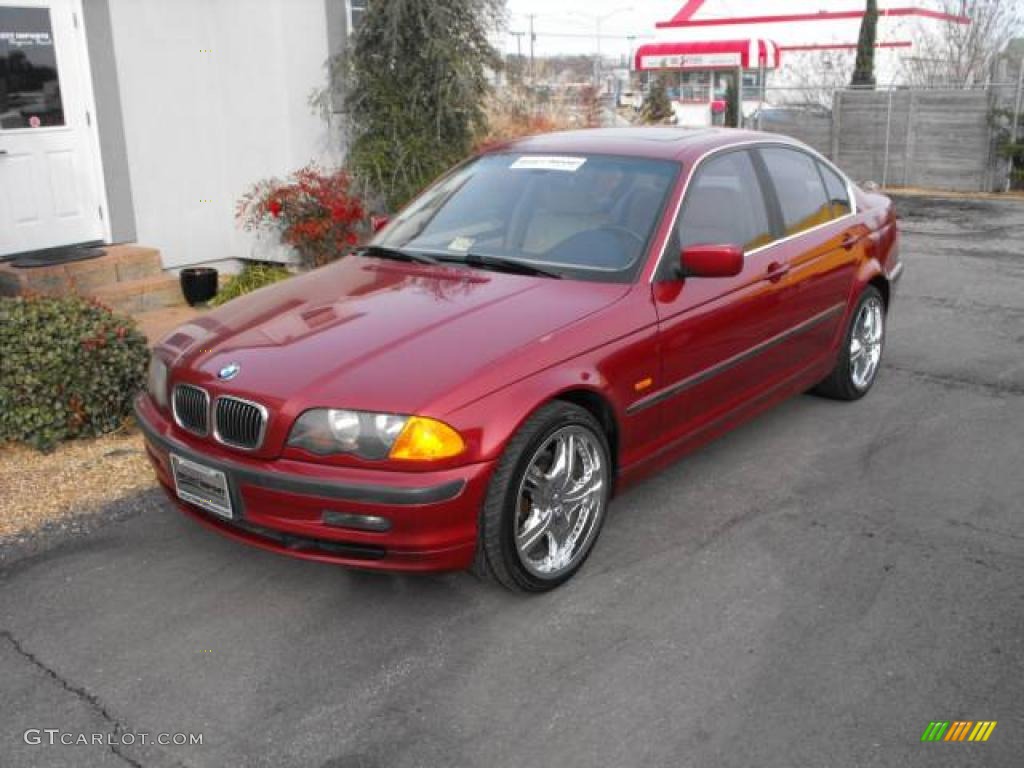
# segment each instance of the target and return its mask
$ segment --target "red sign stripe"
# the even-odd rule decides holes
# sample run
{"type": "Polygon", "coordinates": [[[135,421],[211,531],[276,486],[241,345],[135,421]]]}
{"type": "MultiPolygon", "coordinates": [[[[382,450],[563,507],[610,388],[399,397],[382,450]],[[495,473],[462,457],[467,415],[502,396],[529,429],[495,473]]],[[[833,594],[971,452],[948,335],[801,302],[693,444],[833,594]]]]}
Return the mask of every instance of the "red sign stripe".
{"type": "MultiPolygon", "coordinates": [[[[696,0],[691,0],[673,19],[655,24],[659,28],[739,25],[743,24],[786,23],[792,22],[855,19],[863,17],[865,11],[820,12],[816,13],[717,18],[709,19],[693,19],[692,15],[697,11],[702,3],[696,3],[696,7],[691,9],[696,0]]],[[[880,17],[890,16],[895,17],[908,17],[912,16],[935,19],[960,24],[971,24],[971,19],[966,16],[950,14],[925,8],[900,7],[880,11],[880,17]]]]}

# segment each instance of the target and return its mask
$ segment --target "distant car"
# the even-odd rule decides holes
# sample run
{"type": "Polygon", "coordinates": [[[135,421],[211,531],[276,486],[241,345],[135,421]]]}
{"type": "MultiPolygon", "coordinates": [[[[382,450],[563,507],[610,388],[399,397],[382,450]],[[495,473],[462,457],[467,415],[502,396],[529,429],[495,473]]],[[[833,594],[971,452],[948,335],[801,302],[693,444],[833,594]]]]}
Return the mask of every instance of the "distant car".
{"type": "Polygon", "coordinates": [[[630,108],[638,112],[642,107],[643,100],[643,96],[640,91],[624,90],[619,93],[618,102],[618,106],[622,108],[630,108]]]}
{"type": "Polygon", "coordinates": [[[835,166],[805,146],[777,135],[708,129],[641,128],[555,133],[509,143],[457,167],[391,220],[364,251],[229,303],[168,335],[155,349],[147,392],[137,398],[136,409],[158,479],[183,511],[228,536],[280,553],[364,568],[415,571],[473,568],[511,588],[543,592],[569,579],[594,549],[613,495],[650,472],[785,398],[810,389],[843,401],[860,399],[874,383],[883,351],[886,315],[900,271],[896,222],[889,199],[857,189],[835,166]]]}

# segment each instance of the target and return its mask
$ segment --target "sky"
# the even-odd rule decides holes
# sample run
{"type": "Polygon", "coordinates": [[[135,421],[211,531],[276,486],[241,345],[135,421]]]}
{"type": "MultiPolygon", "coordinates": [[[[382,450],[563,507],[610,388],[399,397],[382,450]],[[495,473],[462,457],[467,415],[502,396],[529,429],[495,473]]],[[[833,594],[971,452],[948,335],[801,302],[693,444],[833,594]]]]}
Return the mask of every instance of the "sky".
{"type": "MultiPolygon", "coordinates": [[[[535,14],[534,27],[537,38],[535,45],[535,55],[572,54],[594,54],[596,49],[597,16],[611,15],[601,22],[601,50],[604,55],[626,55],[630,49],[629,35],[635,35],[634,47],[648,40],[644,36],[653,36],[655,22],[671,18],[686,0],[507,0],[508,26],[509,32],[519,31],[527,32],[529,28],[528,14],[535,14]]],[[[516,53],[517,37],[505,33],[501,42],[506,53],[516,53]]],[[[522,53],[528,55],[529,45],[528,34],[521,38],[522,53]]]]}
{"type": "MultiPolygon", "coordinates": [[[[528,30],[528,14],[535,14],[534,27],[538,36],[535,46],[536,55],[549,55],[563,53],[591,55],[596,52],[596,17],[611,14],[602,24],[601,52],[606,55],[625,55],[630,51],[629,35],[635,35],[634,46],[650,41],[655,34],[655,22],[668,20],[685,5],[686,0],[506,0],[509,30],[497,40],[506,53],[515,53],[517,38],[508,32],[528,30]],[[584,37],[564,37],[560,35],[580,35],[584,37]]],[[[709,16],[741,16],[785,12],[813,12],[821,10],[850,10],[863,8],[863,0],[709,0],[703,13],[709,16]]],[[[912,3],[882,0],[879,6],[908,5],[936,6],[936,0],[916,0],[912,3]]],[[[522,53],[528,54],[528,36],[521,37],[522,53]]]]}

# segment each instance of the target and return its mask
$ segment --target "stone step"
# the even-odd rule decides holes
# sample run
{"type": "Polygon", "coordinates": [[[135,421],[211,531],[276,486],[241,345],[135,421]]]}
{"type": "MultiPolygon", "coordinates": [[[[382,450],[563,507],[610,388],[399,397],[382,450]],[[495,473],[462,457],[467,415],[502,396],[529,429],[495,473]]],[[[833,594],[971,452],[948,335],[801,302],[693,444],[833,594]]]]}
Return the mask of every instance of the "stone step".
{"type": "Polygon", "coordinates": [[[66,264],[65,269],[75,289],[85,295],[89,295],[93,290],[108,286],[113,283],[129,281],[161,274],[162,268],[160,253],[157,249],[133,245],[120,245],[107,248],[105,256],[96,259],[66,264]]]}
{"type": "Polygon", "coordinates": [[[157,249],[131,244],[105,246],[106,253],[98,258],[44,267],[17,268],[5,263],[0,265],[0,295],[19,295],[27,293],[38,293],[48,295],[65,295],[75,293],[83,295],[92,295],[94,291],[121,282],[159,275],[162,269],[160,253],[157,249]]]}
{"type": "Polygon", "coordinates": [[[172,274],[159,274],[110,284],[90,291],[88,294],[115,311],[134,315],[143,312],[171,307],[177,307],[185,305],[178,277],[172,274]]]}
{"type": "Polygon", "coordinates": [[[176,328],[191,321],[207,310],[202,307],[193,307],[185,305],[147,311],[135,314],[134,318],[140,330],[147,338],[151,345],[163,338],[176,328]]]}

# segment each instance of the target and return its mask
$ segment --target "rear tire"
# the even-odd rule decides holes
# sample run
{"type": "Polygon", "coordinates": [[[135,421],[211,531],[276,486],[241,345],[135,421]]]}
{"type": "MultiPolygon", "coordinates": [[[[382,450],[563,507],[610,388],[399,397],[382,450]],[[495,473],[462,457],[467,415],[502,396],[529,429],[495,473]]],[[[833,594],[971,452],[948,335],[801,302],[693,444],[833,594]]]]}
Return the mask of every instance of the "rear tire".
{"type": "Polygon", "coordinates": [[[534,412],[509,441],[495,469],[480,517],[474,573],[516,591],[545,592],[562,584],[577,572],[591,552],[604,524],[610,493],[612,471],[608,441],[599,423],[587,410],[569,403],[555,400],[534,412]]]}
{"type": "Polygon", "coordinates": [[[881,293],[873,285],[868,285],[861,294],[848,323],[836,364],[831,373],[811,391],[815,394],[838,400],[853,401],[862,398],[871,388],[877,376],[884,348],[886,324],[886,307],[881,293]]]}

